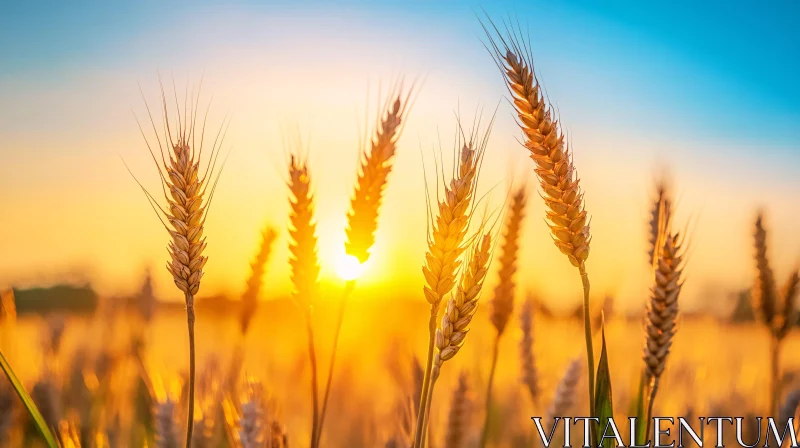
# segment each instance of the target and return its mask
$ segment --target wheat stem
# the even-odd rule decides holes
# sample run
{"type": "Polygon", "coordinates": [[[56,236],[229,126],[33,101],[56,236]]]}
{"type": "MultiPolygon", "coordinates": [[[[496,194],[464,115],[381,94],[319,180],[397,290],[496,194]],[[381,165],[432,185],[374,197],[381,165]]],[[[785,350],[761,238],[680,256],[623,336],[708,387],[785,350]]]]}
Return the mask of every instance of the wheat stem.
{"type": "Polygon", "coordinates": [[[317,430],[319,423],[319,406],[318,389],[317,366],[315,347],[310,313],[306,313],[305,320],[306,320],[307,338],[309,354],[309,358],[311,369],[312,407],[313,405],[312,414],[311,448],[315,448],[317,445],[317,430]]]}
{"type": "Polygon", "coordinates": [[[191,444],[193,432],[194,420],[194,397],[196,369],[195,364],[195,334],[194,327],[195,321],[194,298],[191,294],[187,293],[185,295],[186,302],[187,320],[189,343],[189,392],[187,419],[187,425],[186,448],[191,448],[191,444]]]}
{"type": "Polygon", "coordinates": [[[333,345],[322,403],[317,431],[317,444],[321,443],[322,431],[326,414],[328,400],[331,386],[335,363],[338,344],[346,308],[347,302],[355,286],[355,280],[351,280],[346,283],[342,298],[340,302],[335,331],[333,341],[333,345]]]}
{"type": "Polygon", "coordinates": [[[770,388],[769,415],[776,415],[778,403],[778,397],[780,392],[779,363],[779,357],[781,342],[782,342],[776,335],[770,335],[770,388]]]}
{"type": "Polygon", "coordinates": [[[429,398],[429,390],[431,387],[431,380],[437,323],[438,311],[438,304],[431,304],[431,313],[428,326],[429,334],[429,339],[423,383],[420,398],[420,403],[417,418],[414,446],[416,448],[421,448],[425,439],[423,426],[425,425],[427,405],[429,398]]]}
{"type": "Polygon", "coordinates": [[[595,393],[594,388],[595,379],[593,346],[591,322],[590,304],[589,300],[590,292],[590,285],[588,275],[585,268],[585,264],[581,263],[579,270],[582,281],[583,289],[583,313],[585,340],[586,344],[589,381],[589,402],[591,416],[595,417],[594,402],[595,393]]]}
{"type": "Polygon", "coordinates": [[[499,348],[500,334],[498,334],[495,339],[491,364],[487,387],[485,409],[485,417],[479,446],[482,448],[486,446],[488,439],[492,394],[492,389],[499,352],[499,348]]]}

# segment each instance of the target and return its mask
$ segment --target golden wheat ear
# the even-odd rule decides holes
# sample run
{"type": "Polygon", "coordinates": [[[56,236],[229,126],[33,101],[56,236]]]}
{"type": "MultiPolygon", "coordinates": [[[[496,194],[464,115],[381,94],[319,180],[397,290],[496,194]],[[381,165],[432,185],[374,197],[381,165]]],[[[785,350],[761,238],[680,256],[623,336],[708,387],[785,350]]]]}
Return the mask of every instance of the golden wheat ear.
{"type": "Polygon", "coordinates": [[[171,119],[167,102],[167,97],[161,83],[161,104],[163,111],[163,131],[159,134],[148,103],[144,101],[158,148],[159,158],[155,153],[155,144],[151,145],[137,117],[137,123],[152,159],[159,173],[160,185],[164,199],[162,204],[132,175],[143,192],[152,208],[171,237],[167,247],[169,256],[166,267],[178,289],[183,292],[186,306],[189,341],[189,398],[186,443],[188,447],[192,440],[194,407],[195,359],[194,323],[195,319],[194,300],[199,291],[204,267],[208,259],[204,254],[207,243],[203,234],[204,227],[225,161],[216,170],[220,152],[230,121],[224,120],[216,135],[203,169],[202,158],[209,104],[198,128],[198,110],[202,80],[196,95],[187,91],[184,95],[183,110],[179,103],[177,89],[173,86],[175,105],[175,121],[171,119]]]}
{"type": "Polygon", "coordinates": [[[316,223],[314,221],[314,203],[311,188],[311,179],[307,163],[292,154],[289,165],[290,215],[289,242],[291,277],[293,288],[292,296],[295,302],[303,311],[307,335],[309,361],[311,366],[312,415],[311,438],[311,447],[316,448],[317,443],[320,406],[318,386],[316,353],[311,315],[318,296],[320,268],[317,253],[316,223]]]}
{"type": "Polygon", "coordinates": [[[262,230],[260,247],[258,252],[250,265],[251,273],[247,281],[245,291],[242,296],[242,301],[240,313],[240,330],[243,335],[247,334],[251,322],[256,310],[264,276],[269,259],[272,252],[273,243],[277,237],[277,232],[270,224],[262,230]]]}
{"type": "Polygon", "coordinates": [[[369,143],[369,149],[365,148],[361,153],[356,185],[350,203],[350,209],[347,215],[347,221],[345,249],[347,254],[356,257],[361,264],[367,261],[375,241],[379,211],[389,176],[397,150],[397,142],[401,135],[412,89],[404,93],[401,84],[392,93],[383,108],[373,136],[369,143]]]}

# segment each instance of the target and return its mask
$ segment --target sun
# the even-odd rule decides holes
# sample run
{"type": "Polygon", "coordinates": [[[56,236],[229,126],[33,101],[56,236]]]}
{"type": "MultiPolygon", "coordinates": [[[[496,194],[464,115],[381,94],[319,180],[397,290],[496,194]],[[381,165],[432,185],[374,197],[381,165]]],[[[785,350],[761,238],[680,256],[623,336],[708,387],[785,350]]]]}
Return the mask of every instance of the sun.
{"type": "Polygon", "coordinates": [[[363,273],[364,267],[362,263],[354,256],[346,254],[342,254],[339,258],[336,264],[336,270],[339,277],[347,281],[354,280],[358,278],[363,273]]]}

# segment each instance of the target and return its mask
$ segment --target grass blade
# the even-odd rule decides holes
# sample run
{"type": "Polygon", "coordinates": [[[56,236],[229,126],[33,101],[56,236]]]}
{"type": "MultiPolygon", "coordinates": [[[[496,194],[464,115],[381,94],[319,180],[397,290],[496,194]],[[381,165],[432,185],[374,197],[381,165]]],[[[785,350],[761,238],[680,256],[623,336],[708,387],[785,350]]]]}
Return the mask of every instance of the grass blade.
{"type": "Polygon", "coordinates": [[[614,448],[617,444],[613,438],[602,438],[605,429],[611,419],[613,419],[613,412],[612,393],[604,329],[604,322],[602,325],[602,343],[601,354],[598,366],[595,390],[595,394],[594,415],[599,418],[599,422],[597,434],[597,439],[598,445],[608,448],[614,448]]]}
{"type": "Polygon", "coordinates": [[[29,394],[25,390],[22,384],[0,350],[0,366],[6,375],[17,394],[25,406],[46,443],[49,448],[59,448],[54,436],[29,394]]]}

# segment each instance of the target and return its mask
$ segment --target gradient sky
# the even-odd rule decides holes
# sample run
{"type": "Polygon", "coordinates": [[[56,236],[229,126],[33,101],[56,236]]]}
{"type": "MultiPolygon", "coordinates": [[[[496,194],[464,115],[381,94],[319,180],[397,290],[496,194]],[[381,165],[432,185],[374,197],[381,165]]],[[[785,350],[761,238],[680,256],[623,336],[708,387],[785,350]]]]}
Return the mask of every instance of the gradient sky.
{"type": "MultiPolygon", "coordinates": [[[[409,118],[387,194],[374,257],[365,275],[364,284],[420,285],[425,236],[423,168],[431,175],[433,148],[451,149],[457,111],[470,119],[481,106],[486,119],[499,103],[481,190],[494,188],[490,204],[501,207],[508,179],[533,179],[505,95],[502,79],[483,46],[484,35],[475,14],[483,8],[498,21],[511,14],[528,30],[537,68],[571,138],[592,221],[594,240],[589,266],[596,294],[616,293],[627,306],[638,307],[648,288],[644,251],[646,211],[653,173],[666,167],[672,175],[680,195],[679,220],[692,223],[692,255],[686,292],[688,303],[719,302],[730,292],[749,284],[750,226],[756,207],[765,207],[772,232],[774,267],[781,279],[800,257],[800,238],[796,231],[800,193],[800,57],[799,2],[664,2],[660,5],[629,1],[407,2],[143,2],[13,3],[0,9],[0,249],[0,283],[22,285],[88,278],[105,294],[134,291],[146,266],[154,266],[161,295],[179,298],[163,268],[167,238],[119,158],[154,189],[158,184],[133,116],[145,113],[138,83],[150,103],[158,100],[158,75],[182,89],[203,79],[204,102],[213,97],[210,120],[219,124],[228,112],[233,118],[226,148],[232,150],[207,227],[210,260],[203,286],[205,293],[241,291],[260,228],[267,220],[284,229],[287,208],[284,181],[286,142],[299,133],[310,149],[311,167],[319,192],[320,254],[326,279],[342,250],[344,213],[354,177],[359,125],[374,115],[378,92],[399,76],[425,80],[409,118]]],[[[521,283],[565,304],[578,303],[578,277],[547,236],[541,200],[533,193],[526,228],[521,283]]],[[[289,290],[284,238],[268,275],[271,290],[278,295],[289,290]]]]}

